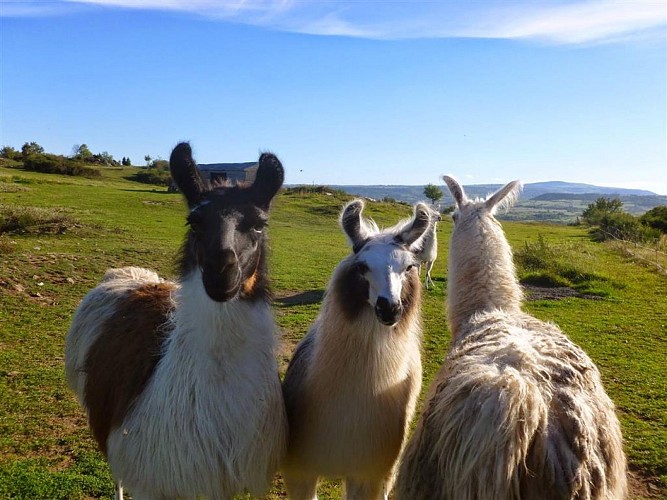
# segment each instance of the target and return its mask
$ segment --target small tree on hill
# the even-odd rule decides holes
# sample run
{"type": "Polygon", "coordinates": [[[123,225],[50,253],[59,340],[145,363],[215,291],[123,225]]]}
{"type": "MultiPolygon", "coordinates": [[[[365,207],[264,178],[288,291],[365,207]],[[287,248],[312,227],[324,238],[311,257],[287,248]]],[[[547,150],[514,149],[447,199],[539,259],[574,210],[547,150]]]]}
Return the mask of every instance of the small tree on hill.
{"type": "Polygon", "coordinates": [[[442,198],[443,194],[442,190],[433,184],[428,184],[424,189],[423,193],[427,198],[431,200],[432,204],[434,204],[442,198]]]}
{"type": "Polygon", "coordinates": [[[20,157],[20,153],[12,147],[10,146],[3,146],[0,150],[0,157],[7,159],[12,160],[18,159],[20,157]]]}
{"type": "Polygon", "coordinates": [[[79,145],[74,145],[72,151],[74,158],[83,161],[87,161],[94,155],[86,144],[81,144],[79,145]]]}
{"type": "Polygon", "coordinates": [[[44,154],[44,148],[35,142],[29,142],[31,143],[25,142],[21,148],[22,158],[24,159],[33,154],[44,154]]]}
{"type": "Polygon", "coordinates": [[[582,217],[584,221],[591,225],[598,225],[603,218],[612,214],[623,213],[623,204],[621,200],[617,198],[610,198],[600,197],[593,203],[589,204],[582,214],[582,217]]]}

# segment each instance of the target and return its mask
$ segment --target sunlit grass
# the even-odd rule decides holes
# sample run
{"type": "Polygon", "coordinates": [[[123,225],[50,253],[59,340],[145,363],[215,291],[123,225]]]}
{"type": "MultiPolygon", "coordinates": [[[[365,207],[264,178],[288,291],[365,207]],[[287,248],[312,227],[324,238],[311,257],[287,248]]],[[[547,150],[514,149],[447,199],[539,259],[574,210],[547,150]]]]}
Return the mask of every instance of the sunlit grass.
{"type": "MultiPolygon", "coordinates": [[[[81,227],[74,231],[1,235],[0,247],[0,498],[110,498],[113,493],[108,468],[90,437],[83,412],[64,384],[63,361],[64,338],[74,309],[86,292],[94,286],[108,267],[131,265],[150,267],[166,277],[174,277],[174,256],[183,240],[185,207],[180,196],[125,180],[131,173],[130,169],[104,170],[102,179],[76,179],[0,168],[2,183],[30,188],[2,191],[2,205],[55,212],[59,208],[81,227]]],[[[663,488],[667,479],[667,376],[664,366],[667,349],[667,277],[608,246],[590,242],[585,230],[575,227],[508,222],[504,224],[509,240],[518,254],[525,245],[545,245],[563,265],[556,275],[577,287],[577,274],[567,272],[568,266],[586,275],[592,288],[606,292],[599,301],[579,298],[526,303],[526,309],[541,319],[554,322],[587,351],[600,368],[606,388],[618,407],[632,472],[663,488]]],[[[295,345],[318,313],[320,299],[334,267],[349,250],[336,220],[341,207],[349,198],[337,193],[279,195],[270,223],[272,283],[276,297],[275,313],[286,344],[278,354],[283,370],[295,345]]],[[[439,225],[439,256],[433,271],[435,288],[424,293],[423,309],[424,392],[443,360],[450,342],[445,316],[447,246],[452,223],[446,219],[439,225]]],[[[390,225],[411,215],[410,206],[369,202],[365,212],[381,225],[390,225]]],[[[320,498],[340,498],[340,485],[334,480],[322,485],[320,498]]],[[[284,491],[278,479],[269,498],[284,498],[284,491]]]]}

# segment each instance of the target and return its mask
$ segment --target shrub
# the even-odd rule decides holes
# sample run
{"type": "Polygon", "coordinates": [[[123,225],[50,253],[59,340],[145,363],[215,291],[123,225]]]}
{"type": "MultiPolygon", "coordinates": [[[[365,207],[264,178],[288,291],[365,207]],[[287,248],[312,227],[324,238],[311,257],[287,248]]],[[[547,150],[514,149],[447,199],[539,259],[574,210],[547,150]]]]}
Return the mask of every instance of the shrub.
{"type": "Polygon", "coordinates": [[[541,272],[531,272],[527,273],[522,277],[521,282],[525,284],[533,285],[543,287],[571,287],[572,283],[568,280],[552,272],[545,271],[541,272]]]}
{"type": "Polygon", "coordinates": [[[80,176],[90,178],[100,177],[101,173],[98,169],[87,166],[77,161],[61,156],[49,154],[33,154],[24,159],[24,168],[41,173],[46,173],[59,174],[73,176],[80,176]]]}
{"type": "Polygon", "coordinates": [[[663,233],[667,233],[667,205],[662,205],[655,207],[642,215],[639,219],[641,223],[655,229],[659,230],[663,233]]]}
{"type": "Polygon", "coordinates": [[[21,153],[10,146],[3,146],[0,150],[0,157],[9,160],[19,160],[21,156],[21,153]]]}
{"type": "Polygon", "coordinates": [[[590,225],[598,225],[603,217],[611,214],[622,213],[623,204],[619,199],[615,199],[600,197],[593,203],[589,204],[582,214],[582,219],[590,225]]]}
{"type": "Polygon", "coordinates": [[[541,234],[538,234],[538,240],[534,243],[524,242],[524,246],[515,253],[515,259],[518,265],[526,271],[541,271],[552,268],[553,264],[556,259],[556,253],[553,247],[549,246],[541,234]]]}
{"type": "Polygon", "coordinates": [[[72,228],[77,226],[77,223],[61,209],[53,208],[46,209],[35,207],[0,205],[0,234],[61,234],[72,228]]]}
{"type": "Polygon", "coordinates": [[[584,269],[586,265],[579,257],[581,257],[580,250],[549,244],[540,233],[536,242],[531,243],[525,242],[523,247],[516,251],[514,255],[518,269],[521,283],[529,284],[546,287],[572,287],[583,293],[605,296],[610,294],[609,290],[617,285],[610,282],[608,278],[584,269]]]}
{"type": "Polygon", "coordinates": [[[169,186],[171,182],[171,174],[167,171],[152,168],[148,168],[141,171],[137,173],[133,176],[133,180],[143,183],[155,185],[165,186],[169,186]]]}
{"type": "Polygon", "coordinates": [[[337,198],[341,198],[345,199],[351,197],[348,193],[340,189],[335,189],[327,186],[319,185],[300,185],[286,188],[284,192],[287,195],[295,195],[302,196],[312,194],[330,194],[337,198]]]}
{"type": "Polygon", "coordinates": [[[651,227],[642,224],[639,219],[627,213],[622,212],[620,213],[609,213],[602,216],[598,224],[597,228],[592,229],[591,233],[597,241],[605,241],[611,239],[617,239],[636,242],[649,242],[658,240],[660,236],[660,231],[651,227]]]}

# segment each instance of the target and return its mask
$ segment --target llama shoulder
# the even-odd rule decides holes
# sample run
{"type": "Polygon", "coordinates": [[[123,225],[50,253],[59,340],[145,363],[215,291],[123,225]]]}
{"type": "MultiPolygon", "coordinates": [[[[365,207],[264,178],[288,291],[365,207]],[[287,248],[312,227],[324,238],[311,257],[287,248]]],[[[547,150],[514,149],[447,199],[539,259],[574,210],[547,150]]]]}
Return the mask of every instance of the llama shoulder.
{"type": "Polygon", "coordinates": [[[474,367],[474,371],[482,371],[488,376],[503,378],[511,371],[522,377],[533,379],[535,383],[548,387],[569,386],[586,387],[599,382],[599,373],[595,365],[582,349],[574,343],[554,324],[541,321],[527,314],[512,315],[500,310],[476,315],[471,320],[450,351],[446,365],[474,367]]]}

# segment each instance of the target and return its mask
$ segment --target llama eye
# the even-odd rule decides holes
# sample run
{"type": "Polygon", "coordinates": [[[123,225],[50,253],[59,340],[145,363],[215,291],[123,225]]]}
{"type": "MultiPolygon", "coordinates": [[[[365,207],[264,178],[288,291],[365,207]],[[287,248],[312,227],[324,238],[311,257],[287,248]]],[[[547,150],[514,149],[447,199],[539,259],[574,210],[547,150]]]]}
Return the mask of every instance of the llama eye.
{"type": "Polygon", "coordinates": [[[186,224],[188,226],[195,230],[200,229],[203,222],[203,219],[199,213],[193,212],[187,217],[186,224]]]}
{"type": "Polygon", "coordinates": [[[406,272],[408,272],[412,270],[414,266],[415,265],[408,265],[406,269],[406,272]]]}

